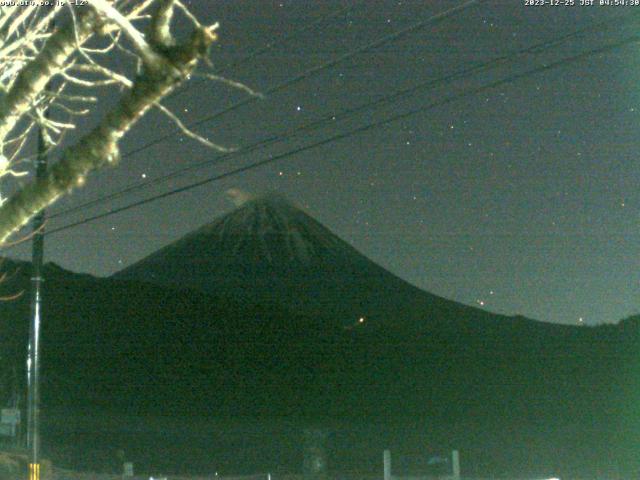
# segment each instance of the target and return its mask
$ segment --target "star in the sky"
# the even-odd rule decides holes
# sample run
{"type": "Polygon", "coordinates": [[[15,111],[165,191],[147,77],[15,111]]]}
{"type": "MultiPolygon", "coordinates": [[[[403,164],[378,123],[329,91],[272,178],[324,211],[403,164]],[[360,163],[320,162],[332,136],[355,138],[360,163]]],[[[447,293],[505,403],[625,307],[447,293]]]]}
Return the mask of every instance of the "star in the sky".
{"type": "MultiPolygon", "coordinates": [[[[544,158],[553,169],[555,163],[573,167],[578,164],[587,171],[597,162],[598,157],[624,156],[629,152],[631,157],[635,139],[632,132],[627,139],[624,135],[625,129],[615,129],[619,116],[628,122],[640,114],[640,104],[630,99],[627,92],[618,92],[615,88],[597,89],[589,97],[589,102],[577,102],[575,93],[571,92],[575,85],[575,77],[570,71],[556,70],[557,73],[542,77],[534,83],[521,83],[522,88],[530,88],[532,95],[513,95],[511,88],[493,90],[467,99],[478,106],[478,110],[461,108],[461,103],[431,110],[428,124],[424,119],[414,123],[402,122],[392,146],[384,136],[374,137],[369,149],[363,149],[358,142],[334,143],[335,153],[344,158],[345,169],[352,168],[348,158],[370,158],[371,172],[379,170],[380,174],[369,173],[359,176],[356,182],[358,188],[351,198],[347,197],[347,207],[344,212],[338,211],[328,202],[321,203],[319,209],[328,208],[324,217],[330,227],[343,221],[345,215],[354,219],[353,211],[359,206],[359,218],[355,220],[361,230],[368,231],[364,224],[365,218],[374,223],[370,234],[373,239],[377,227],[375,218],[367,217],[372,208],[385,210],[389,204],[389,196],[404,192],[397,213],[421,234],[427,231],[448,231],[452,224],[455,228],[475,222],[488,224],[499,212],[491,210],[491,218],[484,217],[484,211],[473,208],[464,208],[460,210],[462,217],[450,214],[460,201],[456,182],[464,182],[457,173],[465,164],[464,155],[454,156],[462,150],[471,155],[472,149],[483,148],[478,152],[487,168],[478,171],[478,181],[466,186],[474,189],[471,194],[478,194],[477,198],[486,198],[486,192],[496,196],[496,201],[501,200],[502,189],[494,189],[495,185],[508,185],[511,189],[508,195],[515,195],[515,202],[499,203],[507,208],[515,208],[513,218],[520,219],[533,207],[522,201],[528,198],[527,189],[532,179],[536,181],[535,188],[540,190],[541,197],[556,199],[540,222],[541,228],[552,235],[571,222],[573,211],[567,210],[565,216],[562,209],[572,209],[579,199],[573,192],[574,184],[572,178],[562,176],[563,168],[559,168],[558,175],[549,174],[549,179],[537,175],[537,169],[527,169],[528,162],[536,162],[535,157],[544,158]],[[436,162],[424,169],[418,169],[419,158],[412,157],[416,147],[425,148],[422,140],[427,127],[438,126],[430,129],[439,142],[434,142],[436,147],[448,146],[442,153],[438,151],[452,168],[439,171],[440,164],[436,162]],[[450,189],[439,189],[427,198],[423,191],[413,188],[411,182],[434,181],[442,174],[448,176],[443,180],[452,182],[450,189]],[[444,219],[441,224],[419,209],[432,197],[442,208],[440,216],[444,219]],[[394,173],[402,166],[408,165],[411,160],[416,162],[416,170],[409,170],[413,175],[398,176],[394,173]],[[593,113],[615,107],[619,115],[608,115],[604,120],[593,113]],[[495,119],[491,116],[505,101],[514,106],[500,113],[495,119]],[[607,134],[600,128],[603,124],[611,126],[613,134],[607,134]],[[531,141],[531,131],[539,132],[535,142],[531,141]],[[402,158],[402,162],[394,165],[394,158],[402,158]],[[593,102],[593,109],[584,106],[593,102]],[[574,202],[565,201],[575,196],[574,202]],[[607,145],[612,145],[612,149],[606,149],[607,145]],[[566,79],[559,74],[567,74],[566,79]],[[624,115],[625,111],[634,115],[624,115]],[[612,97],[620,93],[621,97],[612,97]],[[549,117],[555,120],[549,123],[549,117]],[[508,130],[502,125],[509,125],[508,130]],[[369,155],[375,151],[377,155],[369,155]],[[582,128],[576,129],[576,124],[582,128]],[[569,189],[569,193],[562,190],[569,189]]],[[[277,131],[283,121],[300,120],[315,109],[324,94],[340,99],[343,93],[347,104],[342,105],[337,101],[326,105],[328,115],[343,109],[356,107],[361,98],[362,80],[372,66],[364,62],[351,64],[339,64],[333,69],[327,71],[325,88],[316,90],[314,82],[308,85],[308,90],[297,91],[298,97],[289,97],[284,113],[274,110],[285,115],[286,119],[273,117],[273,125],[263,125],[266,129],[277,131]],[[318,91],[322,93],[316,98],[318,91]]],[[[478,9],[474,15],[451,18],[449,25],[460,22],[460,32],[470,31],[486,40],[486,47],[492,47],[486,50],[487,59],[492,58],[501,50],[503,42],[514,36],[513,20],[527,14],[519,8],[510,13],[498,6],[498,2],[490,8],[478,9]],[[506,29],[498,35],[498,29],[506,29]]],[[[396,17],[391,11],[382,9],[371,9],[371,21],[359,21],[364,17],[344,18],[332,26],[344,29],[346,34],[362,33],[362,45],[371,42],[380,36],[380,26],[384,29],[400,28],[411,23],[412,19],[400,14],[396,17]],[[347,21],[351,29],[346,26],[347,21]]],[[[584,207],[580,206],[579,212],[587,210],[586,214],[590,213],[591,205],[606,205],[618,214],[608,216],[611,222],[629,221],[631,213],[635,214],[636,203],[631,203],[634,197],[622,197],[623,191],[608,190],[606,197],[595,198],[600,189],[594,187],[593,191],[585,192],[584,207]]],[[[459,45],[457,49],[447,49],[441,54],[428,48],[421,48],[420,44],[413,44],[415,58],[429,62],[437,55],[436,61],[442,61],[452,69],[458,69],[452,65],[464,66],[474,58],[479,45],[485,45],[483,41],[477,45],[472,42],[459,45]]],[[[268,175],[257,179],[256,189],[272,188],[271,183],[278,185],[286,196],[292,193],[286,189],[295,189],[303,181],[301,173],[293,166],[278,165],[282,168],[291,168],[287,171],[272,169],[268,175]],[[291,186],[287,180],[299,177],[298,185],[291,186]]],[[[573,306],[570,312],[560,311],[549,313],[544,305],[537,312],[535,305],[527,313],[532,317],[541,317],[553,321],[557,319],[575,325],[579,317],[588,319],[588,324],[595,324],[600,318],[591,319],[595,314],[587,310],[588,306],[583,306],[581,310],[573,306]]],[[[344,52],[338,50],[338,42],[325,52],[318,48],[317,39],[310,35],[291,38],[292,47],[299,47],[304,59],[308,57],[310,63],[303,68],[311,68],[316,54],[326,54],[325,62],[344,52]]],[[[549,28],[553,27],[559,36],[564,29],[570,29],[575,19],[546,24],[529,24],[524,21],[517,23],[517,38],[535,38],[542,34],[553,36],[549,28]]],[[[216,96],[211,96],[212,100],[192,102],[194,98],[209,98],[194,90],[191,103],[175,104],[176,112],[189,116],[192,110],[200,116],[218,108],[216,96]]],[[[472,257],[484,255],[484,239],[474,238],[475,231],[471,231],[469,239],[456,245],[454,251],[466,261],[472,257]]],[[[476,294],[465,300],[477,306],[476,299],[485,302],[491,308],[504,308],[501,291],[495,294],[489,289],[499,284],[482,285],[476,294]]],[[[342,184],[323,171],[305,170],[314,174],[314,181],[310,187],[309,198],[315,198],[317,193],[329,188],[343,188],[342,184]]],[[[388,88],[390,94],[413,70],[393,69],[380,70],[381,89],[388,88]]],[[[595,62],[582,71],[590,82],[598,82],[598,76],[610,79],[615,76],[609,64],[595,62]]],[[[386,261],[394,271],[400,272],[404,271],[402,247],[392,245],[383,245],[387,256],[386,261]]],[[[158,152],[162,170],[175,168],[176,155],[171,149],[162,149],[158,152]]],[[[176,134],[170,140],[179,146],[181,155],[190,156],[192,139],[176,134]]],[[[126,179],[138,182],[151,178],[158,173],[154,170],[148,173],[133,169],[126,179]]],[[[264,9],[272,8],[280,16],[283,9],[291,6],[292,2],[278,0],[270,4],[265,2],[264,9]]],[[[246,45],[247,51],[260,48],[271,40],[270,36],[261,37],[256,33],[254,45],[246,45]]],[[[282,57],[278,55],[270,55],[257,61],[269,63],[267,71],[271,71],[271,67],[280,65],[282,57]]],[[[123,242],[127,241],[110,223],[104,223],[102,228],[112,232],[111,239],[123,242]]],[[[151,252],[144,251],[152,242],[141,242],[131,256],[140,257],[151,252]]],[[[449,274],[454,278],[472,282],[468,275],[459,275],[458,267],[452,264],[449,274]]],[[[300,9],[296,8],[297,13],[315,12],[312,7],[314,2],[300,2],[300,9]]],[[[151,214],[165,211],[166,203],[148,204],[151,214]]],[[[413,3],[412,9],[421,2],[394,0],[391,5],[404,8],[413,3]]],[[[120,188],[118,176],[113,185],[104,185],[104,194],[120,188]]],[[[103,262],[113,267],[120,265],[123,260],[114,255],[110,262],[103,262]]],[[[210,194],[198,189],[198,195],[202,195],[202,201],[210,201],[209,195],[215,195],[216,188],[210,194]]],[[[505,237],[505,248],[519,240],[518,234],[512,237],[505,237]]],[[[184,231],[171,231],[171,235],[177,236],[198,225],[183,225],[184,231]]],[[[366,242],[360,241],[359,247],[366,255],[372,247],[366,242]]],[[[154,233],[151,229],[144,235],[165,235],[165,229],[159,227],[159,233],[154,233]]],[[[238,111],[235,115],[252,115],[254,110],[238,111]]],[[[558,19],[562,17],[550,11],[548,19],[558,19]]],[[[185,202],[173,202],[174,208],[183,208],[185,202]]],[[[447,36],[449,29],[438,30],[438,35],[447,36]]],[[[292,20],[291,25],[283,24],[283,28],[297,29],[292,20]]],[[[615,321],[617,313],[611,313],[606,320],[615,321]]],[[[334,114],[332,124],[337,128],[341,128],[334,114]]],[[[400,41],[391,44],[401,49],[404,44],[400,41]]],[[[124,222],[118,224],[129,231],[131,227],[124,222]]],[[[452,40],[457,39],[454,34],[459,29],[451,29],[452,40]]],[[[196,5],[208,5],[209,2],[191,2],[196,5]]],[[[533,291],[525,294],[544,298],[533,291]]],[[[87,258],[95,257],[94,252],[88,251],[87,258]]],[[[289,21],[288,11],[281,21],[289,21]]],[[[73,255],[71,262],[82,263],[73,255]]],[[[514,271],[521,274],[520,266],[516,265],[514,271]]],[[[488,71],[486,81],[494,79],[488,71]]],[[[216,43],[216,48],[221,47],[225,41],[216,43]]],[[[251,14],[249,22],[258,21],[251,14]]],[[[585,13],[577,9],[575,15],[581,15],[585,13]]],[[[265,158],[273,158],[274,154],[268,153],[265,158]]],[[[460,261],[460,268],[469,269],[460,261]]],[[[426,281],[420,288],[429,288],[426,281]]],[[[276,80],[264,78],[266,83],[276,80]]],[[[592,296],[585,294],[586,302],[592,296]]],[[[351,320],[357,322],[359,315],[351,320]]],[[[144,131],[139,141],[144,140],[144,131]]],[[[520,228],[519,224],[514,224],[514,228],[520,228]]],[[[104,268],[98,264],[95,269],[104,268]]],[[[613,277],[614,273],[604,271],[613,277]]],[[[488,278],[487,283],[496,280],[488,278]]],[[[616,225],[612,223],[611,228],[615,229],[616,225]]],[[[427,67],[434,68],[428,62],[427,67]]],[[[256,120],[249,116],[249,121],[256,120]]],[[[200,200],[194,196],[193,201],[200,200]]],[[[238,117],[240,122],[245,118],[238,117]]],[[[133,135],[132,140],[138,141],[133,135]]],[[[425,18],[428,13],[425,8],[425,18]]],[[[460,38],[466,38],[462,33],[460,38]]],[[[193,161],[200,161],[194,157],[193,161]]],[[[568,251],[567,255],[574,255],[568,251]]]]}

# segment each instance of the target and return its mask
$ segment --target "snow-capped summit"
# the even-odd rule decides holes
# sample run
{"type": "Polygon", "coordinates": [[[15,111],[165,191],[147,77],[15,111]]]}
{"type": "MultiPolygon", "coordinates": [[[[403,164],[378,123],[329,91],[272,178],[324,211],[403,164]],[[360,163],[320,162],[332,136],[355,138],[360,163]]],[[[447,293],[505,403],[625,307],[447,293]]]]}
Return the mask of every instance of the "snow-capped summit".
{"type": "Polygon", "coordinates": [[[369,319],[397,319],[400,313],[405,320],[415,311],[423,322],[440,310],[455,311],[468,308],[420,290],[374,263],[306,213],[279,194],[267,194],[256,198],[235,189],[229,195],[241,206],[115,274],[116,279],[141,280],[162,285],[177,286],[235,298],[244,302],[281,304],[312,315],[319,314],[341,319],[344,325],[370,324],[369,319]]]}
{"type": "Polygon", "coordinates": [[[147,269],[153,269],[156,279],[162,278],[164,269],[173,273],[168,280],[175,281],[173,274],[182,271],[187,278],[196,275],[214,272],[222,267],[269,268],[280,270],[309,266],[323,262],[347,258],[357,252],[308,215],[280,195],[273,193],[258,197],[251,197],[236,190],[233,194],[233,201],[241,205],[228,214],[209,223],[118,273],[117,277],[138,276],[137,272],[149,273],[147,269]]]}

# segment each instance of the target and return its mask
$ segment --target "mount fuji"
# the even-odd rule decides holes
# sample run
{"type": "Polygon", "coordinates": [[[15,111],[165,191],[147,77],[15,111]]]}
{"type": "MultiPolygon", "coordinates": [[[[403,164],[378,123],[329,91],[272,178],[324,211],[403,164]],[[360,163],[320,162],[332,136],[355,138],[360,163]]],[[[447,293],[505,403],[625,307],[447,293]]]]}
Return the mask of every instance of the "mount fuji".
{"type": "MultiPolygon", "coordinates": [[[[345,327],[365,322],[397,327],[425,328],[430,323],[447,322],[455,317],[459,321],[471,320],[495,324],[496,316],[475,308],[460,304],[421,290],[399,278],[370,260],[302,210],[277,193],[254,197],[233,190],[232,195],[240,205],[234,210],[113,275],[112,279],[142,281],[163,286],[194,289],[202,292],[251,304],[275,304],[307,315],[335,318],[345,327]]],[[[524,320],[507,317],[499,317],[505,323],[524,320]]]]}
{"type": "MultiPolygon", "coordinates": [[[[253,198],[235,191],[239,207],[106,279],[78,274],[49,264],[45,268],[42,331],[44,437],[53,453],[61,445],[74,444],[74,460],[85,454],[87,462],[116,443],[138,452],[138,462],[179,470],[176,458],[189,458],[189,465],[222,466],[229,471],[267,471],[274,463],[293,472],[298,464],[298,435],[285,431],[266,433],[265,424],[279,419],[298,428],[312,423],[330,426],[336,447],[331,462],[338,471],[373,466],[384,448],[409,449],[426,442],[461,449],[468,465],[479,465],[477,472],[537,473],[540,468],[569,476],[592,472],[613,449],[621,452],[621,466],[627,470],[640,471],[634,446],[640,439],[640,429],[633,405],[637,405],[640,379],[638,318],[590,329],[493,314],[422,291],[376,264],[282,196],[272,194],[253,198]],[[259,439],[256,445],[239,447],[228,440],[239,420],[251,424],[246,437],[259,439]],[[138,445],[156,445],[158,435],[172,430],[172,440],[161,448],[141,449],[138,445]],[[353,444],[361,448],[361,458],[352,451],[353,444]],[[238,452],[255,455],[244,461],[238,452]]],[[[0,286],[0,296],[26,292],[18,300],[0,302],[0,399],[7,405],[22,392],[28,331],[30,264],[5,260],[3,270],[16,273],[0,286]]]]}

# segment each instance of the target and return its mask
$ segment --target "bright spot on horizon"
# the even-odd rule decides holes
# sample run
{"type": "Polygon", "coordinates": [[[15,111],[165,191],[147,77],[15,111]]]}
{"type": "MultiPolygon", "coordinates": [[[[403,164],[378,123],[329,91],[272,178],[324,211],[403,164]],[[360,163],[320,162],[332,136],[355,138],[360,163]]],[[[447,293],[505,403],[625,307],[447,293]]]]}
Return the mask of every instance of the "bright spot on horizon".
{"type": "Polygon", "coordinates": [[[360,317],[358,321],[360,323],[364,323],[365,319],[364,317],[360,317]]]}

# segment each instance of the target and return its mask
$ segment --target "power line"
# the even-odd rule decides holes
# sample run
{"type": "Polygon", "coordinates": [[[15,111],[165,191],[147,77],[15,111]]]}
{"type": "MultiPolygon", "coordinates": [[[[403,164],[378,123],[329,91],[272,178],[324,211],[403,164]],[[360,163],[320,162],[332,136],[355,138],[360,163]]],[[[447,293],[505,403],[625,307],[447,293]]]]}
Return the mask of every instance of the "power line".
{"type": "MultiPolygon", "coordinates": [[[[460,5],[431,16],[425,20],[420,21],[391,34],[382,37],[320,65],[313,67],[266,90],[262,95],[268,95],[276,93],[297,83],[317,73],[332,67],[352,57],[399,38],[422,28],[429,24],[437,23],[443,21],[449,17],[475,5],[488,1],[489,0],[469,0],[460,5]]],[[[250,96],[210,115],[187,125],[189,129],[196,127],[258,100],[258,96],[250,96]]],[[[180,131],[165,135],[123,154],[122,158],[129,157],[158,144],[176,135],[180,131]]]]}
{"type": "MultiPolygon", "coordinates": [[[[302,34],[306,33],[316,27],[353,9],[355,5],[355,3],[343,7],[319,18],[314,21],[309,23],[278,39],[268,43],[263,47],[245,55],[240,59],[226,66],[218,72],[220,76],[246,63],[276,47],[289,41],[302,34]]],[[[164,100],[169,100],[174,98],[194,87],[193,83],[176,90],[167,96],[164,100]]]]}
{"type": "MultiPolygon", "coordinates": [[[[307,70],[271,88],[263,94],[267,95],[277,92],[294,84],[314,74],[331,67],[347,59],[417,30],[429,24],[440,22],[459,12],[488,0],[468,0],[467,2],[434,15],[391,34],[382,37],[356,49],[348,52],[330,61],[307,70]]],[[[257,100],[257,97],[249,97],[211,115],[187,125],[187,128],[191,129],[247,104],[257,100]]],[[[180,131],[165,135],[123,154],[122,158],[129,157],[160,143],[172,137],[180,134],[180,131]]],[[[81,206],[72,208],[49,216],[53,218],[76,211],[88,204],[96,204],[95,200],[81,206]]]]}
{"type": "Polygon", "coordinates": [[[346,13],[354,8],[356,4],[354,3],[337,10],[310,23],[284,36],[278,40],[269,43],[262,48],[248,54],[239,60],[226,67],[222,71],[223,73],[232,70],[245,63],[265,53],[278,45],[283,44],[301,34],[306,32],[311,29],[345,13],[346,13]]]}
{"type": "Polygon", "coordinates": [[[620,47],[640,41],[640,36],[635,35],[609,45],[588,51],[528,70],[519,74],[515,74],[479,87],[474,88],[418,108],[358,127],[349,131],[334,135],[317,142],[300,147],[267,159],[263,160],[217,175],[141,200],[129,204],[110,211],[106,212],[63,226],[48,231],[45,235],[49,235],[72,228],[162,199],[219,180],[260,167],[297,154],[306,151],[403,119],[453,102],[461,98],[474,95],[533,75],[547,71],[585,59],[591,56],[612,51],[620,47]]]}
{"type": "MultiPolygon", "coordinates": [[[[311,31],[315,27],[320,25],[353,9],[356,3],[343,7],[310,23],[279,39],[269,43],[264,47],[248,54],[239,60],[222,69],[219,73],[221,75],[232,69],[242,65],[276,47],[287,42],[301,34],[311,31]]],[[[181,132],[175,132],[161,139],[157,139],[146,145],[134,151],[127,152],[121,157],[124,158],[131,156],[164,140],[172,136],[178,135],[181,132]]],[[[164,100],[168,100],[176,97],[193,87],[193,83],[169,94],[164,100]]],[[[50,218],[61,216],[83,208],[86,204],[85,204],[51,215],[50,218]]],[[[87,203],[94,204],[95,200],[87,203]]],[[[220,115],[227,112],[219,112],[220,115]]],[[[190,129],[192,125],[186,125],[190,129]]]]}
{"type": "Polygon", "coordinates": [[[92,207],[125,195],[132,192],[152,186],[192,171],[243,155],[277,142],[281,142],[301,133],[322,127],[323,125],[347,118],[358,113],[363,112],[379,105],[400,99],[426,88],[432,88],[440,84],[468,77],[472,75],[512,61],[524,55],[542,53],[572,38],[615,25],[619,25],[620,21],[636,20],[640,13],[631,16],[617,17],[582,28],[554,39],[538,43],[520,50],[472,66],[433,80],[426,81],[367,103],[335,114],[331,114],[308,123],[270,136],[233,152],[187,166],[156,178],[136,183],[118,191],[67,209],[49,217],[53,219],[92,207]]]}

